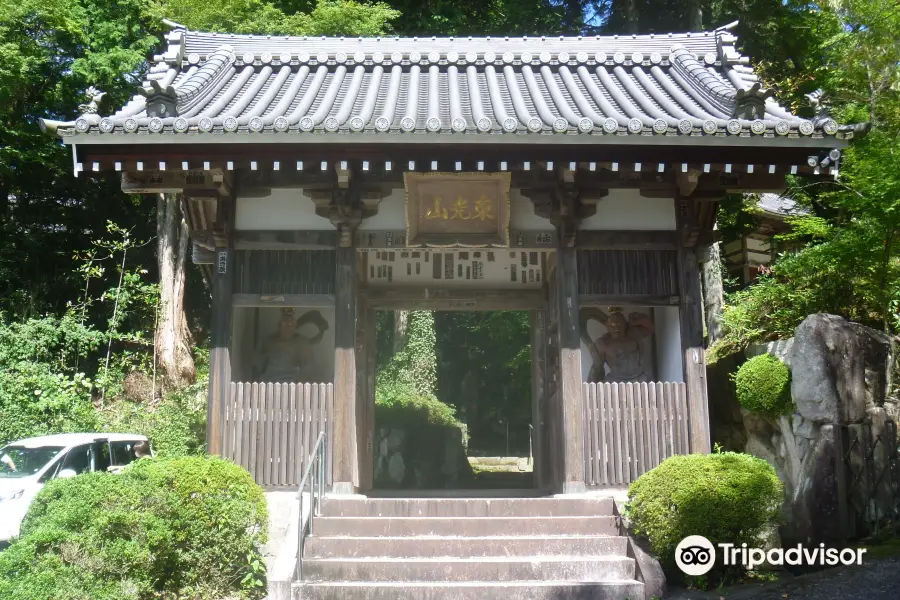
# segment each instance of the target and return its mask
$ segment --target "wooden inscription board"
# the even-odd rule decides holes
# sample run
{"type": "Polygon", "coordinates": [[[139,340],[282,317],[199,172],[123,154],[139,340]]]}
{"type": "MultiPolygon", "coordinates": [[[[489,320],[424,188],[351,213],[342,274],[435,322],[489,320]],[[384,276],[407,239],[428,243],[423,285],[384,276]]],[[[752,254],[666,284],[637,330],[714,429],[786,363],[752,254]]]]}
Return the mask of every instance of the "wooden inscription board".
{"type": "Polygon", "coordinates": [[[510,173],[404,173],[404,181],[406,193],[405,206],[407,230],[407,246],[450,247],[508,247],[510,210],[509,199],[510,173]]]}

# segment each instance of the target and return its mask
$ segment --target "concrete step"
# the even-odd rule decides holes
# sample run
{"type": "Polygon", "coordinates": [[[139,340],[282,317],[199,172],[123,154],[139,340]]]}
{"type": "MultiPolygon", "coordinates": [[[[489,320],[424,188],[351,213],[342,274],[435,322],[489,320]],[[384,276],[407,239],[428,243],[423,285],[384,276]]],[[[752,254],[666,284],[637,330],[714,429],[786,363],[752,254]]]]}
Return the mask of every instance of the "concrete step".
{"type": "Polygon", "coordinates": [[[528,535],[618,535],[615,518],[611,516],[564,516],[523,518],[517,517],[319,517],[314,520],[315,536],[360,536],[369,537],[388,536],[392,537],[415,536],[500,536],[513,534],[528,535]]]}
{"type": "Polygon", "coordinates": [[[399,558],[472,557],[547,556],[587,557],[596,556],[626,556],[627,538],[614,536],[583,536],[452,537],[435,536],[429,537],[308,537],[304,549],[306,559],[339,557],[344,558],[386,557],[399,558]]]}
{"type": "Polygon", "coordinates": [[[516,556],[512,557],[440,558],[351,558],[309,559],[303,561],[304,579],[311,581],[329,581],[442,582],[446,581],[461,582],[487,581],[491,582],[534,581],[613,581],[632,580],[635,575],[634,559],[623,557],[516,556]]]}
{"type": "Polygon", "coordinates": [[[393,583],[387,582],[327,582],[306,584],[295,587],[295,599],[300,600],[519,600],[638,600],[643,598],[643,584],[632,579],[614,582],[579,583],[546,581],[521,581],[500,583],[486,582],[393,583]]]}
{"type": "Polygon", "coordinates": [[[326,499],[323,505],[323,515],[328,516],[359,517],[518,517],[524,518],[566,516],[613,516],[613,501],[609,498],[555,498],[551,497],[537,498],[446,498],[436,499],[414,498],[378,498],[352,497],[348,498],[332,497],[326,499]]]}

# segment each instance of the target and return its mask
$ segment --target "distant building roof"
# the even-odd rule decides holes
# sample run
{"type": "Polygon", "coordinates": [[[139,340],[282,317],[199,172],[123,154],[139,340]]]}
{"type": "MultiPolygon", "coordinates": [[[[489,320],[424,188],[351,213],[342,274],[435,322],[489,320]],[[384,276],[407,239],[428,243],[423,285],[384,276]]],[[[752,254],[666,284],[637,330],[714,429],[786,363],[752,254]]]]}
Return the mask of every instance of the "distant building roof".
{"type": "Polygon", "coordinates": [[[810,213],[807,208],[797,204],[795,200],[789,197],[771,193],[761,193],[755,206],[768,215],[782,218],[791,216],[806,215],[810,213]]]}
{"type": "Polygon", "coordinates": [[[41,125],[63,136],[110,136],[109,143],[149,143],[158,134],[181,136],[178,142],[261,140],[247,135],[290,136],[291,141],[446,142],[450,141],[531,143],[536,135],[569,136],[566,141],[601,143],[602,136],[617,135],[616,143],[653,143],[655,137],[666,136],[669,144],[703,144],[705,139],[728,145],[829,146],[834,138],[852,137],[851,127],[842,127],[830,118],[806,121],[778,104],[761,85],[748,60],[734,49],[735,38],[726,28],[696,33],[594,37],[450,38],[341,38],[232,35],[190,31],[178,26],[167,34],[168,49],[156,57],[138,95],[111,116],[98,115],[95,102],[74,122],[43,121],[41,125]]]}

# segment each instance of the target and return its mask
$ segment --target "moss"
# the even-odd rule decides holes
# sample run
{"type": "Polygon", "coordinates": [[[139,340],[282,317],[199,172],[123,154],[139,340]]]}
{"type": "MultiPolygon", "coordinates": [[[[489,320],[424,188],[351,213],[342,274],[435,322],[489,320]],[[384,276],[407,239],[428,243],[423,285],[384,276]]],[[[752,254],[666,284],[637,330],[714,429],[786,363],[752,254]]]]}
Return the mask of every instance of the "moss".
{"type": "Polygon", "coordinates": [[[774,356],[767,354],[763,354],[752,358],[743,364],[738,370],[734,377],[737,398],[741,405],[748,410],[770,416],[782,415],[791,412],[793,407],[790,392],[790,370],[781,360],[774,356]]]}

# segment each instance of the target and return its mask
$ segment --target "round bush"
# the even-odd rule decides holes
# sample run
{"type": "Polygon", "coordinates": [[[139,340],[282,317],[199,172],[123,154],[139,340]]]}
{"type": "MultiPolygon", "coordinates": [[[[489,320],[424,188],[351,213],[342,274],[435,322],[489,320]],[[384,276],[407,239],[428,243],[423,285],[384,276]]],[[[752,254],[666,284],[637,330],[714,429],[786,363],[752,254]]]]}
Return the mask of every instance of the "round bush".
{"type": "Polygon", "coordinates": [[[792,401],[790,393],[790,370],[781,360],[774,356],[767,354],[761,354],[750,359],[740,366],[734,378],[737,398],[741,405],[749,410],[773,416],[785,414],[792,410],[792,401]]]}
{"type": "Polygon", "coordinates": [[[756,545],[763,531],[779,517],[783,496],[783,486],[772,467],[763,460],[744,454],[727,452],[704,455],[696,454],[670,457],[657,467],[641,476],[631,485],[626,513],[635,534],[648,540],[653,554],[657,556],[667,573],[675,577],[681,572],[675,567],[674,552],[679,541],[690,535],[702,535],[714,544],[725,543],[756,545]]]}
{"type": "Polygon", "coordinates": [[[0,556],[0,598],[7,600],[147,600],[163,598],[183,598],[217,600],[224,598],[257,598],[264,594],[264,571],[258,549],[266,538],[267,513],[263,491],[241,467],[217,458],[188,457],[168,460],[142,460],[117,475],[98,473],[52,481],[36,497],[23,524],[21,536],[0,556]]]}

